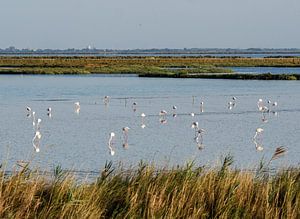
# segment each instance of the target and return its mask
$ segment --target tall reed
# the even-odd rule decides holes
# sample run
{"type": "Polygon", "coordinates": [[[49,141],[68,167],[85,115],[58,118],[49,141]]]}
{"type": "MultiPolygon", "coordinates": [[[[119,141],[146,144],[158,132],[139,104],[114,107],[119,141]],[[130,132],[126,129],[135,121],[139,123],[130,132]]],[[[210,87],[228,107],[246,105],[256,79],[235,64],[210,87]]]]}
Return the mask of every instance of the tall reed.
{"type": "Polygon", "coordinates": [[[0,218],[163,218],[292,218],[300,218],[300,168],[282,170],[272,175],[261,167],[256,172],[236,170],[230,168],[233,159],[226,157],[221,166],[212,169],[204,167],[197,167],[191,163],[183,167],[178,167],[170,169],[159,168],[141,163],[138,168],[125,171],[121,169],[113,169],[111,164],[107,164],[96,180],[81,182],[69,173],[63,171],[60,167],[56,168],[52,177],[47,177],[26,168],[22,171],[7,175],[1,170],[0,197],[0,218]]]}

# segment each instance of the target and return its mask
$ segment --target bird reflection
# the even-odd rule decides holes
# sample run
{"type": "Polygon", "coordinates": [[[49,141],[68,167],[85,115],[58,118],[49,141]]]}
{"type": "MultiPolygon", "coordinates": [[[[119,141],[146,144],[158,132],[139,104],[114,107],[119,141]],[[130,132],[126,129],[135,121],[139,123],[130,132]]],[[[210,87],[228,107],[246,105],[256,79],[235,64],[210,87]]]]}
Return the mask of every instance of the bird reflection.
{"type": "Polygon", "coordinates": [[[167,122],[167,120],[163,118],[160,118],[159,121],[161,124],[166,124],[167,122]]]}
{"type": "Polygon", "coordinates": [[[266,113],[264,112],[262,112],[262,115],[261,120],[263,123],[267,123],[268,122],[268,118],[266,113]]]}
{"type": "Polygon", "coordinates": [[[262,128],[257,128],[255,132],[255,134],[253,138],[253,141],[255,145],[256,150],[258,151],[262,151],[263,149],[262,138],[262,134],[264,131],[264,129],[262,128]]]}
{"type": "Polygon", "coordinates": [[[37,153],[40,151],[40,141],[42,136],[39,130],[38,129],[35,133],[34,138],[33,136],[32,142],[34,149],[37,153]]]}
{"type": "Polygon", "coordinates": [[[259,144],[254,138],[253,142],[255,145],[256,150],[259,151],[263,151],[263,149],[264,149],[262,144],[259,144]]]}

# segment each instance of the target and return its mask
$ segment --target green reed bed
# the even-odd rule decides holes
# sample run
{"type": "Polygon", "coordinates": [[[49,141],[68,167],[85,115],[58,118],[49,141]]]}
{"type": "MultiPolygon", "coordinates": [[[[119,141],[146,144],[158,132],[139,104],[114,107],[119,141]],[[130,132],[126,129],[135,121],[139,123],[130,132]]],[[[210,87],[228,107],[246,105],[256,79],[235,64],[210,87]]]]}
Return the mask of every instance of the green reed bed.
{"type": "Polygon", "coordinates": [[[126,171],[112,168],[111,163],[107,164],[103,170],[99,172],[99,177],[93,181],[79,182],[69,173],[56,168],[52,177],[46,177],[30,170],[26,167],[21,171],[6,175],[4,171],[0,171],[0,218],[7,218],[221,218],[300,218],[300,168],[281,170],[272,175],[263,168],[259,168],[255,171],[245,171],[230,169],[231,160],[226,157],[222,166],[213,168],[199,167],[189,163],[184,167],[178,167],[170,169],[159,168],[141,163],[138,168],[126,171]]]}

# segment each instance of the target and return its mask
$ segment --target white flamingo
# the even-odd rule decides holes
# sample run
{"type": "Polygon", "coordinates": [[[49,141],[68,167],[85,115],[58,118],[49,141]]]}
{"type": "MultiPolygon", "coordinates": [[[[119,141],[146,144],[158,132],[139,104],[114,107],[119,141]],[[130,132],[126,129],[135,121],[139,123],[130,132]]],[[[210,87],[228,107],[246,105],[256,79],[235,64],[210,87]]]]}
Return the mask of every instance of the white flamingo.
{"type": "Polygon", "coordinates": [[[75,102],[74,104],[75,108],[75,113],[79,114],[80,110],[80,103],[79,102],[75,102]]]}
{"type": "Polygon", "coordinates": [[[50,117],[51,119],[52,115],[52,108],[50,107],[48,108],[47,109],[47,113],[48,117],[50,117]]]}
{"type": "Polygon", "coordinates": [[[113,138],[115,137],[115,133],[113,131],[112,133],[111,131],[110,136],[108,143],[108,147],[110,151],[110,155],[112,156],[116,153],[115,152],[113,149],[113,138]]]}
{"type": "Polygon", "coordinates": [[[204,112],[204,102],[200,102],[200,112],[204,112]]]}
{"type": "Polygon", "coordinates": [[[128,147],[128,133],[130,129],[129,127],[124,127],[122,128],[124,139],[123,147],[126,148],[128,147]]]}
{"type": "Polygon", "coordinates": [[[143,128],[143,130],[146,126],[144,122],[144,118],[146,117],[145,113],[141,113],[141,128],[143,128]]]}
{"type": "Polygon", "coordinates": [[[255,138],[265,130],[262,128],[257,128],[254,136],[253,139],[257,139],[255,138]]]}

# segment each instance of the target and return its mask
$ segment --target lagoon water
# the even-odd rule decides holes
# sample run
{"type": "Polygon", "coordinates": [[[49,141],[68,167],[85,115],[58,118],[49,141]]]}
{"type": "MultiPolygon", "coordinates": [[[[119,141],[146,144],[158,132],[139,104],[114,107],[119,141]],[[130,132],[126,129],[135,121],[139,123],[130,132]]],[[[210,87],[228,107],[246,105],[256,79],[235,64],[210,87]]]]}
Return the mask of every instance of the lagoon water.
{"type": "Polygon", "coordinates": [[[182,165],[191,160],[200,165],[215,165],[221,157],[229,153],[234,156],[235,165],[240,168],[253,168],[262,159],[268,162],[277,146],[285,146],[289,152],[283,157],[274,161],[270,164],[275,167],[282,166],[299,165],[300,149],[300,81],[267,81],[191,79],[142,78],[124,75],[110,76],[99,75],[77,76],[44,76],[0,75],[0,155],[1,163],[6,163],[6,169],[11,171],[19,160],[31,161],[31,166],[39,167],[43,170],[50,170],[55,166],[59,164],[65,169],[88,171],[97,171],[103,167],[106,161],[112,160],[115,164],[120,162],[125,166],[136,166],[140,160],[163,166],[182,165]],[[36,113],[36,117],[42,119],[41,128],[42,137],[40,153],[35,153],[32,144],[34,133],[32,118],[27,118],[26,106],[30,106],[36,113]],[[259,98],[278,102],[278,106],[265,115],[267,122],[262,121],[262,113],[258,112],[257,103],[259,98]],[[201,128],[206,129],[203,138],[204,149],[199,150],[194,140],[194,132],[190,127],[194,121],[198,121],[201,128]],[[258,127],[264,128],[264,132],[261,140],[265,150],[257,152],[252,139],[258,127]],[[115,155],[111,156],[107,147],[110,132],[116,132],[116,137],[114,141],[115,155]],[[128,138],[129,147],[125,150],[122,146],[123,140],[122,129],[125,125],[130,127],[128,138]],[[164,108],[168,112],[166,124],[160,124],[158,113],[164,108]],[[237,97],[236,106],[230,110],[227,106],[233,95],[237,97]],[[74,105],[75,101],[80,101],[81,109],[79,114],[74,113],[74,105]],[[145,122],[146,128],[141,128],[142,121],[140,116],[142,112],[146,114],[145,122]],[[111,97],[108,107],[104,105],[103,99],[106,94],[111,97]],[[173,105],[177,106],[177,118],[171,115],[173,105]],[[48,118],[46,110],[48,106],[52,108],[52,117],[48,118]],[[204,101],[204,112],[200,111],[200,101],[204,101]],[[132,107],[132,102],[137,102],[137,108],[135,113],[132,107]],[[195,113],[194,117],[190,116],[191,111],[195,113]]]}

